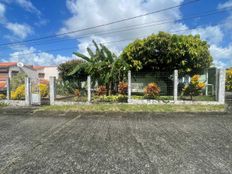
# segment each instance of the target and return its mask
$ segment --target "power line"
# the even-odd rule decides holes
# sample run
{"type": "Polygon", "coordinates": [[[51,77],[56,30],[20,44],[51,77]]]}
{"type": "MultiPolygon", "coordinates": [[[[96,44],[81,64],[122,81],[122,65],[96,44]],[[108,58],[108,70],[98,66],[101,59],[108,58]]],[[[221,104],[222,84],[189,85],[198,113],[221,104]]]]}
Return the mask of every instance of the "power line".
{"type": "MultiPolygon", "coordinates": [[[[231,9],[231,7],[227,8],[217,10],[213,10],[205,12],[206,13],[197,14],[185,17],[185,18],[174,20],[162,19],[164,20],[155,21],[147,23],[140,24],[127,26],[126,27],[116,28],[119,29],[124,29],[122,30],[118,30],[107,32],[98,32],[88,33],[79,37],[75,38],[76,39],[80,39],[88,37],[95,34],[100,35],[105,35],[114,34],[120,32],[120,33],[123,32],[140,29],[147,28],[154,26],[162,25],[165,24],[169,23],[185,21],[191,19],[206,17],[213,15],[215,15],[221,13],[226,12],[226,11],[231,9]],[[156,23],[159,22],[161,23],[156,23]],[[149,25],[144,25],[147,24],[149,25]],[[163,22],[164,21],[166,22],[163,22]],[[130,27],[132,28],[129,28],[130,27]]],[[[45,43],[36,43],[31,46],[39,45],[43,45],[52,44],[55,42],[51,41],[53,42],[45,43]]],[[[68,39],[64,39],[56,41],[56,43],[59,42],[71,40],[70,38],[68,39]]],[[[2,46],[0,46],[0,47],[4,47],[2,46]]]]}
{"type": "Polygon", "coordinates": [[[114,21],[107,23],[94,26],[81,29],[77,30],[75,30],[58,34],[55,34],[42,37],[20,41],[14,42],[4,43],[0,44],[0,46],[10,45],[14,44],[30,42],[35,41],[47,39],[56,37],[60,36],[67,35],[75,33],[92,29],[94,29],[107,26],[110,25],[123,22],[132,20],[138,18],[150,15],[157,13],[164,12],[162,11],[167,11],[172,9],[185,6],[196,2],[200,0],[191,0],[187,2],[179,5],[169,7],[147,13],[135,16],[128,18],[126,18],[114,21]]]}
{"type": "MultiPolygon", "coordinates": [[[[64,48],[61,48],[46,50],[42,52],[41,51],[37,51],[32,53],[18,54],[17,56],[31,55],[36,54],[42,53],[45,52],[47,53],[54,52],[67,50],[76,49],[76,47],[68,47],[64,48]]],[[[105,45],[123,42],[126,41],[132,41],[136,39],[141,39],[143,37],[145,37],[148,35],[139,36],[141,37],[141,38],[131,38],[119,40],[110,41],[106,42],[102,42],[98,44],[103,44],[105,45]]],[[[202,28],[199,26],[194,28],[189,29],[185,29],[181,30],[171,31],[171,33],[177,33],[186,31],[190,31],[198,28],[202,28]]],[[[226,23],[224,22],[220,24],[226,23]]],[[[215,26],[219,25],[217,24],[218,25],[213,25],[215,26]]],[[[94,44],[89,44],[92,45],[94,44]]]]}

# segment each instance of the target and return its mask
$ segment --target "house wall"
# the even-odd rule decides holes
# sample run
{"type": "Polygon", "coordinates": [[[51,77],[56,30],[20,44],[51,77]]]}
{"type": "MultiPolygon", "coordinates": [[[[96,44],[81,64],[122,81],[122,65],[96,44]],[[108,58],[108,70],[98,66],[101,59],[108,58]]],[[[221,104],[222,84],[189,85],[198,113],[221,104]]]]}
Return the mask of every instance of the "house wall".
{"type": "Polygon", "coordinates": [[[45,67],[44,70],[45,75],[44,79],[49,80],[50,75],[51,76],[55,76],[54,77],[58,78],[58,73],[59,75],[58,70],[58,68],[56,67],[45,67]]]}

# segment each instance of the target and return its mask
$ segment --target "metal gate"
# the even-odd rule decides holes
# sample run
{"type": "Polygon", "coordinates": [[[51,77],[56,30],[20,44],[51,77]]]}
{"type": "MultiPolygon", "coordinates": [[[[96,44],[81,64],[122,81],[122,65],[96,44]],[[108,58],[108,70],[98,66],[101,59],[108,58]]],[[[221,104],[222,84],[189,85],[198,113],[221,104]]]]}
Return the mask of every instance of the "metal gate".
{"type": "Polygon", "coordinates": [[[39,86],[40,84],[40,80],[37,78],[32,78],[31,81],[31,104],[34,105],[41,105],[41,99],[39,86]]]}

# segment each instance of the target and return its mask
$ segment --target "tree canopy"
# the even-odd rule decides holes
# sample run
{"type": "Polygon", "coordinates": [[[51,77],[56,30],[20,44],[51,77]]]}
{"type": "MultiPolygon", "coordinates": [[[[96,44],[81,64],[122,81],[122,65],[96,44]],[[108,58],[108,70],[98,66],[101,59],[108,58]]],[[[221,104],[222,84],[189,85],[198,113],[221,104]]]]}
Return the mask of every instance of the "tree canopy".
{"type": "Polygon", "coordinates": [[[171,34],[163,32],[159,32],[158,34],[153,34],[143,39],[138,39],[128,45],[122,52],[121,57],[124,60],[130,65],[130,69],[134,71],[163,71],[172,73],[176,68],[182,74],[187,74],[191,75],[199,73],[203,71],[204,69],[209,68],[212,63],[212,57],[209,52],[209,46],[206,41],[201,40],[200,35],[181,35],[171,34]]]}
{"type": "Polygon", "coordinates": [[[74,59],[76,60],[71,60],[61,64],[58,66],[59,76],[63,81],[75,81],[79,80],[81,81],[86,79],[87,78],[87,74],[85,73],[85,69],[83,68],[79,69],[79,71],[77,71],[70,76],[69,74],[79,65],[83,64],[85,62],[82,60],[74,59]]]}

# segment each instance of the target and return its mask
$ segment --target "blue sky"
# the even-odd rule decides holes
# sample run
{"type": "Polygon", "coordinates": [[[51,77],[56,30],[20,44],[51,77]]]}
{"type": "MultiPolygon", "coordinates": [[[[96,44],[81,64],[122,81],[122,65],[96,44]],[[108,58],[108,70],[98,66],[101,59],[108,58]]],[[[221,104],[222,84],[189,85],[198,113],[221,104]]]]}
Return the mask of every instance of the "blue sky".
{"type": "Polygon", "coordinates": [[[202,0],[166,11],[124,22],[94,29],[39,41],[18,44],[2,45],[3,44],[37,38],[76,30],[135,16],[157,10],[180,5],[189,1],[177,0],[77,0],[58,0],[54,1],[50,0],[43,1],[31,0],[0,0],[0,32],[1,36],[0,45],[0,61],[21,61],[28,64],[45,65],[54,65],[75,58],[72,54],[75,50],[86,54],[86,47],[92,47],[91,40],[103,43],[114,51],[119,54],[128,43],[137,38],[141,38],[153,33],[160,31],[165,31],[180,34],[200,34],[203,40],[207,40],[210,45],[210,51],[214,59],[214,65],[222,67],[227,67],[232,66],[232,35],[230,34],[232,30],[232,10],[225,10],[224,8],[232,7],[232,0],[202,0]],[[202,15],[209,11],[219,12],[220,8],[223,12],[203,17],[188,19],[189,16],[196,15],[202,15]],[[167,21],[169,22],[157,25],[161,21],[167,21]],[[128,28],[131,30],[118,32],[117,31],[128,29],[128,28]],[[137,26],[141,27],[138,29],[133,29],[137,26]],[[177,21],[179,19],[185,19],[187,20],[177,21]],[[116,32],[109,34],[112,30],[116,32]],[[107,34],[98,34],[103,32],[107,34]],[[154,25],[146,26],[150,24],[154,25]]]}

